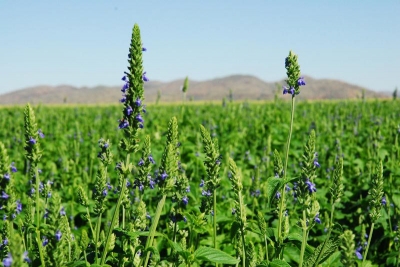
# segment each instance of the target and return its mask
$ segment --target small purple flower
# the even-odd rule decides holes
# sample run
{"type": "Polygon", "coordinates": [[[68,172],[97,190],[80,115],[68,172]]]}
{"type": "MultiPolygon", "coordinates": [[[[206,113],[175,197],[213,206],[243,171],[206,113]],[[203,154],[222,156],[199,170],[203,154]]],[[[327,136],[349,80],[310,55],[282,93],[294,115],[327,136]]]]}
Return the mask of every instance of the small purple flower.
{"type": "Polygon", "coordinates": [[[138,166],[143,166],[144,164],[144,160],[142,159],[140,159],[138,163],[138,166]]]}
{"type": "Polygon", "coordinates": [[[139,191],[143,191],[144,190],[144,186],[145,185],[141,184],[139,186],[139,191]]]}
{"type": "Polygon", "coordinates": [[[283,86],[283,93],[284,95],[288,93],[289,91],[288,90],[289,88],[285,86],[283,86]]]}
{"type": "Polygon", "coordinates": [[[275,197],[277,198],[275,199],[280,199],[281,195],[279,191],[277,191],[275,197]]]}
{"type": "Polygon", "coordinates": [[[148,50],[144,47],[142,47],[142,49],[143,52],[146,51],[148,50]]]}
{"type": "Polygon", "coordinates": [[[205,191],[206,190],[202,190],[202,194],[201,192],[202,196],[210,197],[212,194],[209,190],[205,191]]]}
{"type": "Polygon", "coordinates": [[[155,185],[156,184],[154,180],[150,178],[149,183],[149,187],[152,189],[154,189],[155,185]]]}
{"type": "Polygon", "coordinates": [[[161,179],[164,180],[168,177],[168,176],[165,171],[163,172],[165,173],[161,174],[161,179]]]}
{"type": "Polygon", "coordinates": [[[123,81],[127,81],[128,80],[126,76],[124,75],[121,80],[123,81]]]}
{"type": "Polygon", "coordinates": [[[316,192],[316,187],[314,183],[312,183],[308,178],[305,183],[307,186],[310,193],[316,192]]]}
{"type": "Polygon", "coordinates": [[[129,122],[127,120],[123,119],[121,121],[120,119],[119,128],[120,129],[127,128],[129,126],[129,122]]]}
{"type": "Polygon", "coordinates": [[[3,221],[7,220],[7,216],[8,217],[5,213],[3,216],[3,221]]]}
{"type": "Polygon", "coordinates": [[[2,262],[4,267],[8,267],[12,266],[13,259],[11,255],[11,253],[8,253],[6,257],[2,260],[4,261],[2,262]]]}
{"type": "Polygon", "coordinates": [[[17,204],[16,207],[16,211],[18,215],[22,210],[22,204],[19,199],[18,201],[17,199],[16,204],[17,204]]]}
{"type": "Polygon", "coordinates": [[[295,93],[295,89],[293,87],[289,87],[291,88],[287,91],[292,95],[296,94],[295,93]]]}
{"type": "Polygon", "coordinates": [[[205,183],[204,180],[201,180],[200,187],[203,187],[205,183]]]}
{"type": "Polygon", "coordinates": [[[139,98],[137,98],[135,102],[135,105],[138,107],[142,106],[141,105],[141,99],[139,98]]]}
{"type": "Polygon", "coordinates": [[[231,212],[233,216],[236,212],[236,209],[234,208],[233,209],[232,207],[231,212]]]}
{"type": "Polygon", "coordinates": [[[358,259],[361,260],[363,259],[363,257],[361,253],[362,251],[362,246],[360,246],[356,249],[355,253],[358,259]]]}
{"type": "Polygon", "coordinates": [[[108,190],[112,190],[113,187],[108,181],[106,185],[108,189],[108,190]]]}
{"type": "Polygon", "coordinates": [[[28,251],[25,251],[23,254],[23,261],[28,263],[29,265],[31,263],[31,259],[29,258],[28,251]]]}
{"type": "Polygon", "coordinates": [[[148,112],[146,110],[146,105],[143,105],[142,110],[143,114],[144,113],[148,112]]]}
{"type": "Polygon", "coordinates": [[[142,76],[142,78],[144,82],[148,82],[149,80],[146,76],[146,72],[144,72],[142,76]]]}
{"type": "Polygon", "coordinates": [[[190,192],[190,186],[186,187],[185,191],[188,193],[190,192]]]}
{"type": "Polygon", "coordinates": [[[289,185],[287,184],[286,183],[285,190],[287,192],[289,192],[291,189],[289,185]]]}
{"type": "Polygon", "coordinates": [[[319,217],[319,213],[317,213],[314,219],[316,223],[321,224],[321,221],[319,217]]]}
{"type": "Polygon", "coordinates": [[[153,164],[155,164],[155,161],[153,157],[152,156],[151,154],[150,156],[148,156],[149,161],[153,164]]]}
{"type": "Polygon", "coordinates": [[[38,132],[39,137],[41,138],[45,138],[45,136],[41,129],[39,129],[38,132]]]}
{"type": "Polygon", "coordinates": [[[8,181],[10,180],[10,174],[6,173],[3,175],[3,178],[8,181]]]}
{"type": "Polygon", "coordinates": [[[47,245],[49,241],[46,237],[45,235],[42,240],[42,246],[46,246],[47,245]]]}
{"type": "Polygon", "coordinates": [[[32,145],[36,144],[37,141],[32,137],[31,136],[28,142],[32,145]]]}
{"type": "Polygon", "coordinates": [[[62,236],[62,234],[60,230],[57,230],[56,234],[55,232],[55,237],[57,241],[61,241],[60,240],[62,236]]]}
{"type": "Polygon", "coordinates": [[[103,148],[108,148],[109,146],[110,145],[106,142],[103,144],[103,148]]]}
{"type": "Polygon", "coordinates": [[[124,103],[126,101],[126,97],[124,94],[123,96],[120,100],[121,103],[124,103]]]}
{"type": "Polygon", "coordinates": [[[13,172],[13,173],[17,172],[17,167],[16,169],[15,164],[16,163],[12,162],[10,168],[11,168],[11,172],[13,172]]]}
{"type": "Polygon", "coordinates": [[[188,204],[189,198],[186,196],[185,195],[182,199],[183,204],[186,205],[188,204]]]}
{"type": "Polygon", "coordinates": [[[141,115],[139,114],[138,113],[136,117],[135,117],[138,122],[144,122],[144,121],[141,115]]]}
{"type": "Polygon", "coordinates": [[[151,217],[148,211],[146,214],[146,218],[149,219],[151,219],[151,217]]]}
{"type": "Polygon", "coordinates": [[[315,162],[313,162],[315,167],[319,168],[320,166],[320,165],[317,160],[316,158],[314,161],[315,162]]]}
{"type": "Polygon", "coordinates": [[[183,217],[183,220],[186,224],[187,220],[187,219],[184,215],[183,217]]]}
{"type": "Polygon", "coordinates": [[[129,82],[126,82],[123,86],[121,90],[121,92],[126,93],[126,91],[129,87],[129,82]]]}
{"type": "Polygon", "coordinates": [[[5,238],[2,243],[4,244],[2,245],[6,245],[4,246],[8,245],[8,240],[9,239],[5,238]]]}
{"type": "Polygon", "coordinates": [[[1,194],[0,198],[4,199],[8,199],[9,197],[9,195],[3,191],[2,192],[2,196],[1,194]]]}
{"type": "Polygon", "coordinates": [[[306,83],[304,79],[304,77],[299,77],[297,83],[299,86],[303,86],[307,84],[306,83]]]}
{"type": "Polygon", "coordinates": [[[130,116],[131,115],[133,111],[132,107],[128,106],[127,106],[125,110],[125,114],[128,116],[130,116]]]}
{"type": "Polygon", "coordinates": [[[103,197],[106,197],[108,193],[107,189],[104,189],[102,192],[103,197]]]}
{"type": "Polygon", "coordinates": [[[47,218],[49,217],[49,213],[48,209],[45,209],[44,216],[42,217],[47,218]]]}
{"type": "Polygon", "coordinates": [[[381,201],[382,205],[386,206],[387,202],[386,198],[387,197],[383,196],[381,201]]]}
{"type": "Polygon", "coordinates": [[[60,214],[60,216],[65,216],[66,215],[65,208],[63,207],[61,207],[60,214]]]}

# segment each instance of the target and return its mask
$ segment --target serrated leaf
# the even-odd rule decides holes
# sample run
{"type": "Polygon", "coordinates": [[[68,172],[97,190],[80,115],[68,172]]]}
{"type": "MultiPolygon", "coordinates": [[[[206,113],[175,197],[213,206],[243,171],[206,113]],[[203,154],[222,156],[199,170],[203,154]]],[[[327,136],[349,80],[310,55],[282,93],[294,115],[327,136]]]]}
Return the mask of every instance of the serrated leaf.
{"type": "Polygon", "coordinates": [[[307,260],[305,264],[306,267],[310,267],[317,266],[327,260],[337,249],[340,244],[340,239],[338,238],[330,238],[326,243],[324,242],[319,245],[310,256],[307,260]]]}
{"type": "Polygon", "coordinates": [[[210,247],[200,247],[194,252],[194,256],[196,260],[202,260],[211,262],[215,263],[226,264],[236,264],[240,261],[239,260],[224,252],[210,247]]]}

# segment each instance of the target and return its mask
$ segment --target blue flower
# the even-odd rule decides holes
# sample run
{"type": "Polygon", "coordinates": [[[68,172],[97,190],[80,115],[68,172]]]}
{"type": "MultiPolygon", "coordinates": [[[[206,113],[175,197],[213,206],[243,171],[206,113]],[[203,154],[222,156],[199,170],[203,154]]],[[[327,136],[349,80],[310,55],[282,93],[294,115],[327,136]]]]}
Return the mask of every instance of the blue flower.
{"type": "Polygon", "coordinates": [[[9,197],[9,195],[3,191],[2,192],[2,196],[1,194],[0,198],[4,199],[8,199],[9,197]]]}
{"type": "Polygon", "coordinates": [[[295,93],[295,89],[293,87],[289,87],[291,88],[287,91],[292,95],[296,94],[295,93]]]}
{"type": "Polygon", "coordinates": [[[129,87],[129,82],[126,82],[123,86],[121,90],[121,92],[126,93],[126,91],[129,87]]]}
{"type": "Polygon", "coordinates": [[[139,107],[141,106],[141,99],[139,98],[137,98],[135,102],[136,106],[139,107]]]}
{"type": "Polygon", "coordinates": [[[314,219],[316,223],[321,224],[321,221],[319,217],[319,213],[317,213],[314,219]]]}
{"type": "Polygon", "coordinates": [[[275,197],[277,198],[275,199],[280,199],[281,195],[279,191],[277,191],[275,197]]]}
{"type": "Polygon", "coordinates": [[[10,179],[10,174],[6,173],[3,175],[3,178],[9,181],[10,179]]]}
{"type": "Polygon", "coordinates": [[[146,51],[148,50],[144,47],[142,47],[142,49],[143,52],[146,51]]]}
{"type": "Polygon", "coordinates": [[[306,83],[304,79],[304,77],[299,77],[297,82],[299,86],[303,86],[307,84],[306,83]]]}
{"type": "Polygon", "coordinates": [[[185,191],[188,193],[190,192],[190,186],[186,187],[185,191]]]}
{"type": "Polygon", "coordinates": [[[61,207],[60,214],[61,216],[65,216],[66,215],[65,208],[63,207],[61,207]]]}
{"type": "Polygon", "coordinates": [[[31,263],[31,259],[29,258],[28,251],[25,251],[23,254],[23,261],[28,263],[29,265],[31,263]]]}
{"type": "Polygon", "coordinates": [[[188,204],[189,198],[186,196],[185,195],[182,199],[183,204],[186,205],[188,204]]]}
{"type": "Polygon", "coordinates": [[[144,121],[140,114],[136,114],[138,115],[135,117],[138,122],[144,122],[144,121]]]}
{"type": "Polygon", "coordinates": [[[358,259],[361,260],[363,259],[363,257],[361,253],[362,251],[362,246],[360,246],[356,249],[355,253],[358,259]]]}
{"type": "Polygon", "coordinates": [[[22,210],[22,204],[19,199],[18,201],[17,199],[16,204],[16,211],[18,215],[22,210]]]}
{"type": "Polygon", "coordinates": [[[57,230],[56,234],[55,232],[55,237],[57,241],[61,241],[60,240],[62,236],[62,234],[60,230],[57,230]]]}
{"type": "Polygon", "coordinates": [[[144,163],[143,159],[140,159],[138,163],[138,166],[143,166],[144,164],[144,163]]]}
{"type": "Polygon", "coordinates": [[[31,136],[28,142],[33,145],[36,144],[37,141],[32,137],[31,136]]]}
{"type": "Polygon", "coordinates": [[[233,209],[232,207],[231,212],[233,216],[236,212],[236,209],[234,208],[233,209]]]}
{"type": "Polygon", "coordinates": [[[38,134],[40,138],[44,138],[45,136],[41,129],[39,129],[38,132],[38,134]]]}
{"type": "Polygon", "coordinates": [[[126,76],[123,76],[121,80],[123,81],[127,81],[128,80],[126,76]]]}
{"type": "Polygon", "coordinates": [[[133,111],[132,107],[128,106],[127,106],[125,110],[126,115],[129,116],[131,115],[133,111]]]}
{"type": "Polygon", "coordinates": [[[11,172],[13,172],[13,173],[17,172],[17,167],[16,169],[15,164],[16,163],[12,162],[10,168],[11,168],[11,172]]]}
{"type": "Polygon", "coordinates": [[[289,88],[285,86],[283,86],[283,93],[284,95],[288,93],[289,91],[288,90],[289,88]]]}
{"type": "Polygon", "coordinates": [[[8,253],[6,257],[2,260],[4,261],[2,262],[4,267],[8,267],[12,266],[13,259],[11,255],[11,253],[8,253]]]}
{"type": "Polygon", "coordinates": [[[387,197],[383,196],[381,201],[382,205],[386,206],[387,202],[386,198],[387,197]]]}
{"type": "Polygon", "coordinates": [[[119,128],[120,129],[127,128],[129,126],[129,122],[127,120],[123,119],[121,121],[120,119],[119,128]]]}
{"type": "Polygon", "coordinates": [[[200,187],[203,187],[205,183],[204,180],[201,180],[200,187]]]}
{"type": "Polygon", "coordinates": [[[46,237],[45,235],[42,240],[42,246],[46,246],[47,245],[49,241],[46,237]]]}
{"type": "Polygon", "coordinates": [[[161,179],[164,180],[168,177],[168,176],[165,171],[163,172],[165,173],[161,174],[161,179]]]}
{"type": "Polygon", "coordinates": [[[123,96],[120,100],[121,103],[124,103],[126,101],[126,97],[124,94],[123,96]]]}
{"type": "Polygon", "coordinates": [[[102,195],[105,197],[106,197],[108,193],[107,189],[105,189],[102,191],[102,195]]]}
{"type": "Polygon", "coordinates": [[[149,161],[153,164],[155,164],[155,161],[153,157],[152,156],[151,154],[150,156],[148,156],[149,161]]]}
{"type": "Polygon", "coordinates": [[[144,82],[148,82],[149,80],[146,76],[146,72],[144,72],[142,76],[142,78],[144,82]]]}
{"type": "Polygon", "coordinates": [[[205,196],[210,197],[212,194],[209,190],[205,191],[206,190],[202,190],[202,194],[201,192],[202,196],[205,196]]]}
{"type": "Polygon", "coordinates": [[[316,187],[314,183],[312,183],[308,178],[305,183],[307,186],[310,193],[316,192],[316,187]]]}
{"type": "Polygon", "coordinates": [[[149,183],[149,187],[152,189],[154,189],[156,182],[152,179],[150,177],[149,183]]]}
{"type": "Polygon", "coordinates": [[[316,158],[314,161],[315,162],[313,162],[315,167],[320,167],[320,165],[317,160],[316,158]]]}

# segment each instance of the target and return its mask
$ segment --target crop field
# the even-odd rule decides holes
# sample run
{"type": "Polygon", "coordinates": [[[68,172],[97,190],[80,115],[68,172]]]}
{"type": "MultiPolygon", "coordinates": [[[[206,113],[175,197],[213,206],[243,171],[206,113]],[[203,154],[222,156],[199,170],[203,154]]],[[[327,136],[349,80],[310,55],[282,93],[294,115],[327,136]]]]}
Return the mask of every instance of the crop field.
{"type": "Polygon", "coordinates": [[[239,103],[224,100],[219,103],[192,104],[184,100],[188,84],[183,85],[183,102],[178,104],[147,105],[143,95],[143,84],[147,79],[142,67],[140,31],[136,25],[133,29],[128,71],[123,78],[121,104],[113,106],[33,106],[0,108],[0,213],[1,259],[4,266],[261,266],[400,266],[400,189],[400,152],[399,148],[400,122],[400,106],[395,100],[295,102],[295,96],[308,88],[301,77],[296,55],[291,52],[284,63],[288,73],[287,101],[239,103]]]}

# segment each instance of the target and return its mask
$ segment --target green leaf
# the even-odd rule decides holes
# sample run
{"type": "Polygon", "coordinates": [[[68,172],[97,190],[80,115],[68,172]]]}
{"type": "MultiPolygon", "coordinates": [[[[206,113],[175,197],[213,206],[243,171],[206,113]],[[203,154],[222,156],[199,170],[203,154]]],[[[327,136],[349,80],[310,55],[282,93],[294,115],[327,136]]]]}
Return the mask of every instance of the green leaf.
{"type": "Polygon", "coordinates": [[[327,260],[337,249],[341,242],[342,241],[338,238],[330,238],[326,243],[324,242],[319,245],[310,256],[307,261],[305,265],[306,267],[310,267],[317,266],[327,260]]]}
{"type": "Polygon", "coordinates": [[[274,259],[274,260],[270,262],[269,267],[292,267],[285,261],[277,259],[274,259]]]}
{"type": "Polygon", "coordinates": [[[200,247],[194,252],[194,256],[196,260],[202,260],[211,262],[215,263],[226,264],[236,264],[240,261],[239,260],[220,250],[215,249],[210,247],[200,247]]]}
{"type": "Polygon", "coordinates": [[[73,267],[86,266],[90,266],[90,264],[85,261],[74,261],[76,262],[71,262],[66,265],[69,267],[73,267]]]}
{"type": "Polygon", "coordinates": [[[279,189],[280,188],[282,179],[281,178],[271,177],[267,179],[266,184],[266,189],[267,193],[268,203],[271,203],[272,198],[275,197],[276,193],[279,189]]]}

